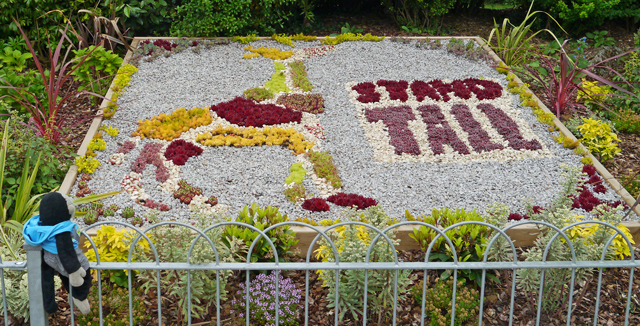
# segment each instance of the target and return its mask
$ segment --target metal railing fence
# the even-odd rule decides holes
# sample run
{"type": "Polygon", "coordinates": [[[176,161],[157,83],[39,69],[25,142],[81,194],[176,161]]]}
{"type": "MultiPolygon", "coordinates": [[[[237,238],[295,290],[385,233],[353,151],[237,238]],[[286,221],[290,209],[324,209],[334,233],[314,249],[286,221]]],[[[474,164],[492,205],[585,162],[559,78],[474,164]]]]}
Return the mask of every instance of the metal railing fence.
{"type": "MultiPolygon", "coordinates": [[[[501,229],[487,223],[473,221],[458,223],[443,230],[424,222],[412,221],[395,224],[383,230],[362,222],[344,222],[333,225],[323,231],[312,225],[292,221],[280,223],[263,230],[247,224],[235,222],[218,223],[202,230],[188,224],[177,222],[162,222],[143,230],[126,223],[111,221],[100,222],[81,230],[95,252],[97,262],[90,264],[90,268],[97,271],[99,324],[103,325],[102,285],[101,272],[107,270],[128,270],[129,324],[134,325],[133,319],[132,270],[147,270],[156,272],[157,282],[157,298],[161,297],[161,270],[179,270],[187,272],[187,325],[192,324],[191,307],[191,271],[216,271],[216,325],[221,325],[220,298],[220,270],[247,271],[245,285],[248,292],[251,271],[273,270],[278,271],[303,270],[305,274],[304,326],[309,326],[309,270],[335,270],[335,301],[339,302],[340,290],[340,271],[351,270],[364,270],[365,278],[363,296],[364,300],[363,315],[367,316],[367,302],[369,274],[373,270],[385,270],[394,271],[393,326],[397,324],[398,274],[400,270],[424,270],[420,326],[430,323],[425,313],[427,270],[453,270],[453,289],[451,301],[451,325],[454,326],[458,270],[482,270],[478,323],[483,326],[483,318],[486,274],[487,270],[512,270],[509,325],[513,325],[517,270],[530,269],[541,269],[535,325],[540,325],[546,270],[551,269],[571,269],[569,294],[573,294],[577,269],[599,269],[593,326],[598,325],[598,319],[603,269],[614,268],[630,268],[630,273],[625,305],[625,325],[629,325],[631,302],[635,268],[640,268],[640,261],[635,261],[635,253],[629,238],[617,227],[600,221],[583,221],[568,225],[561,229],[547,223],[538,221],[525,221],[513,224],[501,229]],[[318,233],[311,243],[310,249],[323,237],[334,256],[334,262],[311,262],[312,250],[308,250],[305,262],[279,262],[276,247],[266,234],[270,231],[285,225],[309,227],[318,233]],[[435,243],[442,236],[450,248],[456,248],[446,232],[467,224],[486,226],[494,231],[481,262],[461,262],[453,249],[453,262],[429,262],[428,258],[435,243]],[[130,246],[127,262],[101,262],[96,245],[85,231],[105,224],[118,225],[135,231],[137,235],[130,246]],[[437,236],[432,240],[426,253],[424,262],[400,262],[394,245],[387,233],[403,225],[424,226],[436,232],[437,236]],[[196,235],[190,246],[186,262],[160,262],[156,247],[146,233],[156,228],[167,225],[188,228],[196,235]],[[246,262],[221,262],[214,241],[207,236],[207,232],[230,225],[243,226],[259,234],[248,249],[246,262]],[[518,225],[533,224],[557,231],[546,247],[541,261],[519,261],[515,245],[505,232],[518,225]],[[350,225],[361,226],[376,234],[369,247],[364,262],[340,262],[339,253],[329,234],[337,228],[350,225]],[[599,260],[578,262],[572,241],[565,232],[573,227],[587,224],[594,224],[615,230],[606,243],[599,260]],[[606,260],[608,249],[617,235],[621,235],[631,252],[630,260],[606,260]],[[202,237],[211,247],[214,255],[212,263],[191,263],[194,246],[202,237]],[[489,252],[499,238],[505,238],[513,256],[512,261],[488,261],[489,252]],[[551,245],[560,236],[571,251],[571,261],[547,261],[551,245]],[[253,251],[260,238],[264,238],[273,251],[275,262],[250,262],[253,251]],[[393,256],[393,262],[370,262],[372,250],[378,241],[386,242],[393,256]],[[152,262],[132,262],[134,248],[142,238],[149,243],[152,262]]],[[[42,260],[41,248],[24,245],[27,255],[26,262],[0,261],[0,273],[3,303],[4,325],[8,325],[6,292],[4,278],[4,268],[26,270],[28,274],[30,315],[30,324],[34,326],[48,325],[48,317],[43,307],[40,271],[42,260]]],[[[279,283],[275,281],[275,325],[279,325],[279,283]]],[[[566,324],[570,326],[573,295],[569,295],[566,324]]],[[[245,305],[246,325],[250,325],[249,296],[247,292],[245,305]]],[[[161,300],[158,300],[158,325],[163,324],[161,300]]],[[[334,325],[339,325],[339,307],[334,307],[334,325]]],[[[71,313],[71,323],[75,324],[74,313],[71,313]]],[[[367,325],[367,318],[362,319],[362,325],[367,325]]],[[[74,300],[69,300],[72,312],[74,300]]]]}

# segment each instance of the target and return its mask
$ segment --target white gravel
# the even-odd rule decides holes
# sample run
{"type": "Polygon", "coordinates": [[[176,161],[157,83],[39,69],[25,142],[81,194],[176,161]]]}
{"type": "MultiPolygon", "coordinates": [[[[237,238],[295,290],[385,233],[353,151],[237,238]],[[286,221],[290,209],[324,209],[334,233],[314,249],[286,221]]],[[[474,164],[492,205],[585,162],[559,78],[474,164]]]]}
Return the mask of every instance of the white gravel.
{"type": "MultiPolygon", "coordinates": [[[[325,112],[317,116],[326,136],[318,146],[332,154],[342,181],[342,191],[373,198],[379,201],[389,215],[402,219],[406,209],[415,215],[428,214],[434,208],[462,208],[483,211],[493,202],[505,202],[514,212],[523,213],[522,199],[532,198],[535,204],[543,206],[549,203],[559,191],[560,164],[580,165],[580,157],[553,141],[546,126],[538,122],[529,109],[521,106],[516,96],[512,95],[512,110],[518,111],[519,120],[543,145],[545,154],[535,158],[513,159],[504,161],[486,160],[478,162],[384,162],[376,159],[373,148],[357,115],[358,111],[346,88],[347,83],[385,80],[403,80],[462,79],[470,77],[498,80],[506,90],[506,79],[488,65],[452,55],[443,50],[424,50],[410,45],[386,41],[379,42],[345,42],[326,55],[305,59],[309,79],[314,88],[313,93],[321,93],[325,100],[325,112]]],[[[130,167],[143,145],[154,140],[144,139],[127,155],[121,165],[108,164],[108,160],[122,142],[130,139],[139,119],[146,119],[181,108],[206,107],[241,96],[244,90],[264,85],[273,72],[273,61],[262,57],[247,60],[242,58],[244,45],[234,43],[195,53],[189,50],[149,62],[140,61],[139,70],[118,102],[123,106],[112,119],[102,123],[121,130],[116,137],[104,135],[108,149],[97,153],[102,165],[93,175],[88,188],[97,193],[121,190],[120,181],[131,171],[130,167]]],[[[178,174],[189,183],[204,190],[203,196],[216,196],[228,213],[234,216],[244,206],[253,204],[277,206],[291,218],[304,217],[315,219],[338,218],[343,210],[332,203],[330,212],[312,213],[289,202],[282,192],[289,166],[297,161],[292,151],[278,145],[242,148],[221,147],[215,148],[205,147],[202,156],[190,158],[178,174]]],[[[155,177],[155,167],[149,164],[142,174],[143,187],[149,198],[169,205],[172,209],[162,214],[162,218],[188,222],[190,212],[187,207],[161,188],[155,177]]],[[[136,203],[124,192],[103,201],[108,205],[115,203],[120,207],[133,206],[139,216],[149,209],[136,203]]],[[[255,48],[263,45],[288,50],[292,48],[272,41],[262,41],[251,44],[255,48]]],[[[619,196],[610,189],[605,195],[595,194],[601,199],[618,200],[619,196]]],[[[313,182],[307,178],[304,183],[309,193],[318,194],[313,182]]],[[[311,46],[319,46],[319,42],[296,42],[296,49],[311,46]]],[[[122,220],[119,213],[112,220],[122,220]]],[[[74,185],[72,195],[78,189],[74,185]]]]}

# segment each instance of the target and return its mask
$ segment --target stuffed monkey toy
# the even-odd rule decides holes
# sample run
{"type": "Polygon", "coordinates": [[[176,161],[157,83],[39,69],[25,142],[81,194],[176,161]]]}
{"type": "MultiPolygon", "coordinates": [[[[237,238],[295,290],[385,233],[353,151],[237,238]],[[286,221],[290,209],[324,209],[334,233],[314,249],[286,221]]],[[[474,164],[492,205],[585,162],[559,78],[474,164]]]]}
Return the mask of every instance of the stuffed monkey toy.
{"type": "Polygon", "coordinates": [[[25,224],[23,231],[24,241],[33,246],[39,246],[43,247],[41,268],[42,276],[42,285],[44,308],[50,315],[59,309],[55,299],[55,292],[54,277],[55,273],[59,274],[65,289],[69,292],[69,283],[73,288],[73,295],[74,305],[84,314],[90,313],[90,307],[87,298],[90,290],[92,279],[87,258],[78,246],[80,237],[77,231],[78,225],[70,221],[75,212],[75,207],[71,198],[59,192],[47,193],[42,199],[39,210],[40,214],[33,217],[25,224]]]}

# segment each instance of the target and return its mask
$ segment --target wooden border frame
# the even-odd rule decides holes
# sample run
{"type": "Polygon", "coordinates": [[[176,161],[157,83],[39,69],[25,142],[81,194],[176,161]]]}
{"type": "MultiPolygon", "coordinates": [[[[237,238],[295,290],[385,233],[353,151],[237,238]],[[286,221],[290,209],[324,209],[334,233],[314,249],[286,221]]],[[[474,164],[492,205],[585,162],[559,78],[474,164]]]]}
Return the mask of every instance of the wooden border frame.
{"type": "MultiPolygon", "coordinates": [[[[636,199],[631,196],[626,190],[593,155],[589,154],[594,166],[598,172],[629,206],[633,205],[636,199]]],[[[523,225],[510,229],[507,233],[517,246],[532,246],[539,232],[538,228],[532,225],[523,225]]],[[[298,244],[294,246],[304,255],[308,252],[310,243],[317,233],[309,228],[293,226],[293,230],[297,233],[298,244]]],[[[396,248],[400,250],[419,249],[418,244],[409,237],[413,229],[410,225],[397,228],[397,238],[401,240],[400,244],[396,248]]],[[[93,121],[77,153],[80,157],[86,154],[88,144],[98,131],[102,121],[102,116],[97,116],[93,121]]],[[[63,193],[68,194],[76,180],[78,173],[76,165],[71,165],[59,189],[63,193]]],[[[622,223],[629,229],[638,248],[640,248],[640,221],[626,221],[622,223]]],[[[454,37],[458,39],[466,39],[473,40],[486,50],[497,64],[503,62],[479,36],[469,36],[467,37],[454,37]]],[[[553,122],[563,135],[574,141],[578,139],[565,127],[559,119],[554,118],[553,122]]],[[[142,40],[151,40],[160,39],[169,40],[184,39],[173,37],[135,37],[130,46],[135,49],[142,40]]],[[[429,40],[434,39],[447,40],[453,37],[405,37],[405,39],[420,40],[429,40]]],[[[552,113],[531,90],[533,98],[538,104],[540,108],[546,112],[552,113]]],[[[231,39],[226,37],[200,38],[186,38],[190,40],[210,40],[231,39]]],[[[132,50],[128,51],[121,65],[129,63],[133,54],[132,50]]],[[[102,113],[109,101],[103,99],[98,114],[102,113]]],[[[113,93],[110,87],[105,97],[110,99],[113,93]]],[[[640,217],[640,204],[633,210],[640,217]]],[[[95,236],[95,230],[93,229],[88,232],[90,236],[95,236]]],[[[524,83],[516,76],[514,80],[521,84],[524,83]]],[[[268,40],[268,37],[260,37],[261,40],[268,40]]],[[[319,226],[320,230],[327,228],[319,226]]],[[[316,39],[323,39],[326,37],[319,37],[316,39]]],[[[579,145],[586,150],[582,144],[579,145]]]]}

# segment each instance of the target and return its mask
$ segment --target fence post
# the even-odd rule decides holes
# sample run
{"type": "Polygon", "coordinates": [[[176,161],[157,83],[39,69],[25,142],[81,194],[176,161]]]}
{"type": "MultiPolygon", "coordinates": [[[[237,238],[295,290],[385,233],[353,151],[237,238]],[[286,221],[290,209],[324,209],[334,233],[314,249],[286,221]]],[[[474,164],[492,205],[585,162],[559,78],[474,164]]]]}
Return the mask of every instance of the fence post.
{"type": "Polygon", "coordinates": [[[27,262],[28,284],[30,323],[31,326],[48,326],[48,314],[45,312],[44,307],[42,291],[42,277],[41,273],[42,255],[42,248],[39,246],[32,246],[25,243],[23,246],[26,252],[27,262]]]}

